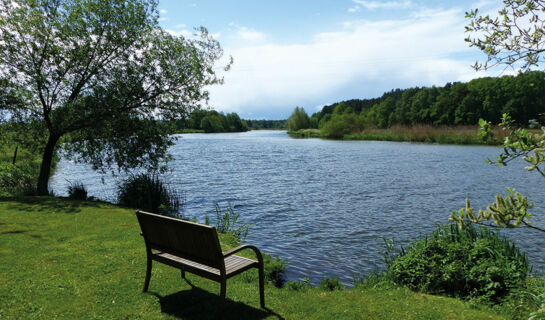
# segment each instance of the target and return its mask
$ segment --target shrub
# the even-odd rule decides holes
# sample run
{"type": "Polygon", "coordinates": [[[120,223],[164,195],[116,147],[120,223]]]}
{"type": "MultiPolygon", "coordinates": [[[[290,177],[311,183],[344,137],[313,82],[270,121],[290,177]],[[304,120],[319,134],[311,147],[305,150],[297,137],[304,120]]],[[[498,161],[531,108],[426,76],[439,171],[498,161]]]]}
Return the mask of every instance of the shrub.
{"type": "MultiPolygon", "coordinates": [[[[239,213],[234,211],[230,202],[224,210],[216,202],[215,206],[216,218],[216,228],[218,232],[223,233],[230,233],[234,235],[239,241],[244,241],[249,231],[251,226],[243,222],[239,223],[238,222],[240,215],[239,213]]],[[[204,218],[207,219],[207,217],[204,218]]]]}
{"type": "Polygon", "coordinates": [[[68,196],[70,199],[79,200],[87,200],[87,197],[88,193],[84,185],[80,182],[75,182],[77,183],[70,184],[68,187],[68,196]]]}
{"type": "Polygon", "coordinates": [[[183,204],[179,195],[173,190],[169,188],[159,179],[157,175],[143,174],[138,174],[130,177],[118,186],[118,203],[124,206],[136,208],[154,213],[170,215],[177,215],[183,204]]]}
{"type": "Polygon", "coordinates": [[[529,272],[530,268],[526,255],[522,252],[509,240],[486,228],[469,227],[464,230],[459,230],[455,224],[438,227],[429,237],[418,239],[409,245],[405,253],[400,255],[389,267],[388,271],[393,281],[412,289],[434,294],[442,294],[453,296],[475,298],[485,301],[496,301],[505,296],[525,279],[529,272]]]}
{"type": "Polygon", "coordinates": [[[306,277],[305,277],[300,281],[289,281],[286,283],[286,287],[290,290],[297,291],[303,291],[311,287],[310,279],[306,277]]]}
{"type": "Polygon", "coordinates": [[[35,194],[37,178],[39,170],[39,163],[35,162],[21,162],[14,165],[12,164],[0,164],[0,194],[4,193],[6,195],[30,195],[35,194]]]}
{"type": "Polygon", "coordinates": [[[273,283],[276,287],[280,288],[284,285],[285,281],[284,275],[286,267],[286,261],[279,258],[273,258],[267,255],[264,255],[264,268],[265,278],[273,283]]]}
{"type": "Polygon", "coordinates": [[[325,277],[327,278],[322,279],[317,287],[323,290],[331,291],[338,290],[343,290],[345,286],[343,286],[338,278],[329,277],[325,277]]]}

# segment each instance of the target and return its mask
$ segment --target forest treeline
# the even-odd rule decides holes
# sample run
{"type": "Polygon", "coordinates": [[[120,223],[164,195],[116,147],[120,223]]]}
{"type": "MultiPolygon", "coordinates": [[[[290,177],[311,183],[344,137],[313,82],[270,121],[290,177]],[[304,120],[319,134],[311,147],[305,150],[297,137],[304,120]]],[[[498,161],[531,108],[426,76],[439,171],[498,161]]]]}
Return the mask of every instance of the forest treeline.
{"type": "Polygon", "coordinates": [[[448,83],[443,87],[418,87],[406,89],[397,89],[384,93],[381,97],[369,99],[354,99],[328,105],[323,107],[321,111],[313,114],[307,121],[295,121],[294,117],[305,117],[296,109],[288,121],[289,130],[303,129],[294,125],[296,123],[308,123],[307,128],[319,128],[323,136],[340,137],[344,134],[361,131],[368,128],[386,128],[396,125],[410,126],[417,125],[451,126],[456,125],[476,125],[480,117],[494,123],[499,123],[503,113],[509,113],[516,123],[523,126],[545,122],[545,73],[536,71],[520,73],[516,76],[489,77],[476,79],[466,83],[457,82],[448,83]]]}
{"type": "Polygon", "coordinates": [[[207,133],[222,132],[242,132],[250,130],[250,129],[245,120],[241,119],[236,113],[223,114],[214,110],[208,110],[200,109],[192,112],[188,118],[179,120],[176,121],[176,128],[180,131],[186,130],[203,131],[207,133]]]}
{"type": "Polygon", "coordinates": [[[225,114],[214,110],[208,110],[200,109],[192,112],[188,118],[179,120],[176,121],[176,129],[180,132],[188,131],[212,133],[217,132],[242,132],[250,130],[263,129],[286,129],[286,120],[247,120],[241,119],[237,113],[229,113],[225,114]]]}

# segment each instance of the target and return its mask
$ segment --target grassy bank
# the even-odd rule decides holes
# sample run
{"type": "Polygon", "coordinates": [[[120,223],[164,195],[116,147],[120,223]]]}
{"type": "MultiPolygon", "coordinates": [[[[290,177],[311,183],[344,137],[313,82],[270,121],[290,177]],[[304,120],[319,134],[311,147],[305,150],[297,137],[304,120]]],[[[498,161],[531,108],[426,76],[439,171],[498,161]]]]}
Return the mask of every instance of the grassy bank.
{"type": "MultiPolygon", "coordinates": [[[[145,269],[145,248],[133,210],[95,202],[83,202],[47,197],[25,197],[16,199],[0,199],[0,313],[0,319],[100,318],[109,319],[166,319],[170,318],[197,319],[213,318],[219,290],[218,284],[192,275],[188,276],[195,288],[181,280],[179,270],[159,264],[154,264],[149,293],[141,293],[145,269]]],[[[227,290],[226,319],[485,319],[504,319],[488,308],[469,304],[455,299],[415,293],[403,288],[357,287],[349,290],[333,291],[311,288],[296,291],[285,287],[279,290],[270,283],[266,284],[266,303],[270,311],[259,309],[257,278],[256,272],[245,275],[240,275],[228,280],[227,290]]],[[[237,245],[236,239],[228,235],[219,235],[225,250],[237,245]]]]}
{"type": "MultiPolygon", "coordinates": [[[[498,128],[494,128],[494,135],[495,139],[493,141],[485,142],[477,134],[478,130],[478,126],[471,126],[437,127],[426,125],[419,125],[410,127],[404,126],[395,126],[385,129],[366,129],[356,133],[350,133],[343,136],[343,140],[364,140],[387,141],[412,142],[470,145],[498,145],[502,143],[505,136],[505,132],[498,128]]],[[[290,136],[298,138],[329,138],[319,130],[315,129],[303,129],[295,132],[289,132],[290,136]]]]}

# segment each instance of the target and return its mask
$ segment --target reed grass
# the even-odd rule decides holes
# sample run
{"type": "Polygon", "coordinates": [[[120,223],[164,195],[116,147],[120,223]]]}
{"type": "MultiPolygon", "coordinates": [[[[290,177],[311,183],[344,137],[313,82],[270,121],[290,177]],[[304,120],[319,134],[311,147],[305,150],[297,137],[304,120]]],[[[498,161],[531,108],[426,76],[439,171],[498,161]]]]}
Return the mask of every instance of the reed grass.
{"type": "Polygon", "coordinates": [[[443,144],[480,145],[500,145],[508,134],[499,127],[494,127],[494,140],[485,142],[477,134],[479,128],[477,125],[471,126],[466,125],[462,126],[439,126],[424,125],[406,126],[396,125],[386,129],[365,129],[358,133],[345,135],[343,139],[352,140],[402,141],[407,142],[438,143],[443,144]]]}

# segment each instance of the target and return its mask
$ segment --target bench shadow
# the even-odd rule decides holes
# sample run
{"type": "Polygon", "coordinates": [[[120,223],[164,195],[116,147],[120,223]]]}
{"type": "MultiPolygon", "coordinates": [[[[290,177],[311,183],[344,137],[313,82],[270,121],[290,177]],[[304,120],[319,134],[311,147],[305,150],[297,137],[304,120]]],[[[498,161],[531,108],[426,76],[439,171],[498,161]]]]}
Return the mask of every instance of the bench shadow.
{"type": "MultiPolygon", "coordinates": [[[[195,287],[190,289],[181,291],[165,296],[161,296],[155,293],[151,293],[159,298],[162,312],[181,319],[217,319],[217,309],[219,300],[219,296],[199,288],[195,287]]],[[[226,320],[233,319],[263,319],[273,315],[278,319],[285,319],[268,308],[263,309],[259,309],[240,302],[233,301],[226,298],[223,308],[222,319],[226,320]]]]}

